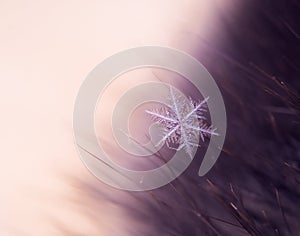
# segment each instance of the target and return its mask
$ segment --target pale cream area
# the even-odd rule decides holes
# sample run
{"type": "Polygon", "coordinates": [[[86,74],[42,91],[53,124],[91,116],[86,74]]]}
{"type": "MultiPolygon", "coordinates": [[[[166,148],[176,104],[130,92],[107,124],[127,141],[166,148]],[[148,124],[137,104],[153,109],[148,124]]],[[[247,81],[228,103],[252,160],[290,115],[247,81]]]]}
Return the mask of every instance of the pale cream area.
{"type": "MultiPolygon", "coordinates": [[[[89,221],[68,198],[75,197],[81,200],[83,205],[88,200],[66,176],[72,176],[94,182],[94,178],[90,175],[79,159],[73,143],[72,124],[72,112],[76,94],[87,73],[102,60],[114,53],[127,48],[145,45],[173,46],[183,50],[191,51],[195,45],[188,41],[178,44],[175,39],[182,29],[204,35],[209,34],[209,28],[205,26],[213,19],[214,9],[210,5],[210,0],[192,0],[188,1],[174,0],[116,0],[80,1],[76,0],[46,1],[31,0],[23,1],[7,0],[0,2],[0,102],[1,115],[0,130],[1,156],[0,179],[0,235],[6,236],[23,235],[37,236],[60,235],[57,228],[53,225],[52,219],[59,221],[81,235],[129,235],[122,231],[129,226],[124,211],[118,207],[104,201],[98,207],[98,221],[97,226],[89,221]]],[[[226,3],[220,2],[221,7],[226,3]]]]}

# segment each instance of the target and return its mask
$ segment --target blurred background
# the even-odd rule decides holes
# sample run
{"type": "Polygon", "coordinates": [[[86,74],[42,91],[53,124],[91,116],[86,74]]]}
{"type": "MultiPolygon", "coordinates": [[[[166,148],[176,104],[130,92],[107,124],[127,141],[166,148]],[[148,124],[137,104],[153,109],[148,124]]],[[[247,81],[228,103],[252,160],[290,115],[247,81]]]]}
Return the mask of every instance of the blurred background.
{"type": "MultiPolygon", "coordinates": [[[[19,1],[0,1],[0,103],[1,111],[0,136],[1,150],[0,235],[10,236],[61,235],[107,236],[164,235],[180,236],[209,235],[300,235],[299,219],[300,169],[299,111],[300,107],[299,90],[300,28],[299,24],[300,4],[297,0],[279,1],[196,0],[182,1],[177,0],[153,1],[138,0],[86,1],[19,1]],[[202,155],[200,149],[192,165],[179,179],[160,189],[141,193],[122,192],[108,187],[92,176],[80,161],[73,141],[72,120],[73,107],[78,90],[88,73],[99,63],[107,57],[122,50],[143,45],[154,45],[174,47],[190,54],[206,66],[215,79],[224,97],[228,119],[228,133],[222,154],[214,168],[204,177],[200,178],[197,174],[202,155]]],[[[118,86],[114,91],[118,95],[118,86]]]]}

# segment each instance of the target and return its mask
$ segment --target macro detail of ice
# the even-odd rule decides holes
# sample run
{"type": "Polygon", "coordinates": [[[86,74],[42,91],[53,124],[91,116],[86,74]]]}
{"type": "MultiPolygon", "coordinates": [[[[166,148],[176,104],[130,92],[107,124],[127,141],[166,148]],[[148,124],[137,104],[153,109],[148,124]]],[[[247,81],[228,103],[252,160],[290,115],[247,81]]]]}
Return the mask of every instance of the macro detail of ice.
{"type": "Polygon", "coordinates": [[[193,149],[200,146],[199,143],[199,139],[204,143],[205,137],[209,137],[212,135],[218,135],[215,128],[206,123],[206,119],[204,115],[207,110],[205,109],[207,100],[209,99],[208,97],[201,101],[197,102],[190,98],[188,100],[179,93],[175,93],[174,89],[170,89],[169,100],[169,105],[165,105],[157,109],[151,110],[145,110],[151,116],[153,121],[161,126],[163,133],[162,139],[155,145],[157,146],[165,142],[168,148],[178,150],[182,149],[188,154],[190,158],[193,158],[193,149]]]}

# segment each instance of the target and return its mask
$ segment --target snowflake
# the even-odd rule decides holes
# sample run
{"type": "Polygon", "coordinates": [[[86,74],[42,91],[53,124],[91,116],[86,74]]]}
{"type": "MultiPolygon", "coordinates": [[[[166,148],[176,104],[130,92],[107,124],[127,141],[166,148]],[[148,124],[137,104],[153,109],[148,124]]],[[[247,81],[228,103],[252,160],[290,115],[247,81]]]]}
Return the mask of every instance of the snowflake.
{"type": "Polygon", "coordinates": [[[187,103],[187,99],[177,92],[175,93],[173,89],[171,89],[169,99],[170,105],[162,107],[158,109],[154,110],[146,110],[147,113],[151,115],[153,121],[161,126],[163,130],[163,138],[155,145],[157,146],[163,143],[166,143],[167,147],[171,149],[179,150],[183,149],[193,159],[193,151],[194,147],[199,147],[199,136],[204,143],[205,137],[209,137],[212,135],[220,135],[214,131],[217,129],[214,129],[205,122],[206,118],[203,114],[206,112],[205,106],[208,99],[208,97],[202,101],[196,102],[189,98],[187,103]]]}

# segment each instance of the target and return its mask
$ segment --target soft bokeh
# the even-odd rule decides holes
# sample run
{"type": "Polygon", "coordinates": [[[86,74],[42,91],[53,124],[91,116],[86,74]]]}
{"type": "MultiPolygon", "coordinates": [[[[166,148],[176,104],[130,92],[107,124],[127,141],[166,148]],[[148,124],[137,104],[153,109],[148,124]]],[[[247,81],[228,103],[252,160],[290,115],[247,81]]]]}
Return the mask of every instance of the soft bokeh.
{"type": "MultiPolygon", "coordinates": [[[[82,235],[128,235],[122,231],[129,228],[125,211],[105,199],[98,199],[97,208],[93,208],[93,201],[89,199],[74,180],[69,181],[69,176],[76,176],[79,181],[97,183],[84,167],[79,159],[73,142],[72,127],[72,112],[76,94],[87,73],[102,60],[114,53],[127,48],[145,45],[173,46],[191,53],[196,46],[195,41],[187,36],[185,32],[192,32],[206,37],[216,30],[212,25],[215,13],[211,1],[181,1],[177,0],[153,1],[140,0],[120,1],[72,1],[68,0],[56,1],[39,1],[35,0],[23,1],[22,0],[0,1],[0,96],[1,122],[0,126],[1,160],[0,179],[1,183],[0,204],[0,235],[10,236],[19,235],[75,235],[75,231],[82,235]],[[96,218],[98,223],[89,221],[86,215],[96,218]]],[[[225,3],[220,1],[217,6],[224,7],[225,3]]],[[[103,185],[103,192],[108,188],[103,185]]],[[[117,196],[122,198],[122,192],[117,196]]],[[[129,222],[133,228],[134,223],[129,222]]]]}

